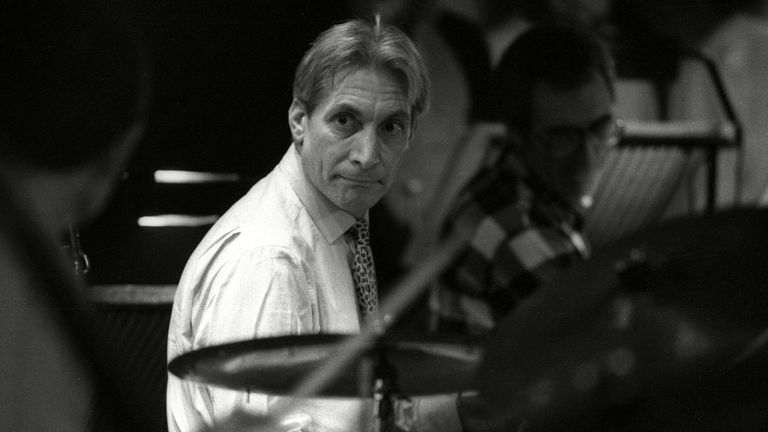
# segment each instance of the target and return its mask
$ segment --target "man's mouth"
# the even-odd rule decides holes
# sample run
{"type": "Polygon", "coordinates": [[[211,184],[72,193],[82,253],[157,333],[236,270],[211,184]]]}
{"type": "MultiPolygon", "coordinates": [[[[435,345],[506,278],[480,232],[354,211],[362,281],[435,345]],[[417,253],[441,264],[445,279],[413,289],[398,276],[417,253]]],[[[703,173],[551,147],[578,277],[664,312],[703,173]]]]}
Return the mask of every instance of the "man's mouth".
{"type": "Polygon", "coordinates": [[[338,175],[337,177],[345,181],[362,185],[377,185],[381,183],[379,180],[366,178],[361,178],[353,177],[338,175]]]}

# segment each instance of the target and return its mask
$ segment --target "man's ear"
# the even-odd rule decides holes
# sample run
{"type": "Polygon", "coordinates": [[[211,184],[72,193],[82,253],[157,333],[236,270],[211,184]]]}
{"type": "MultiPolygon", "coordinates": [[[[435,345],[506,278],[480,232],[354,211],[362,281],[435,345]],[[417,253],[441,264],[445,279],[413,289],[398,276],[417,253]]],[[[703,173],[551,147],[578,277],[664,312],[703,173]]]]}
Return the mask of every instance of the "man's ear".
{"type": "Polygon", "coordinates": [[[300,147],[303,143],[304,135],[306,125],[305,121],[308,117],[305,106],[303,103],[294,98],[288,112],[289,127],[291,132],[293,143],[300,147]]]}
{"type": "Polygon", "coordinates": [[[414,140],[416,134],[418,122],[416,120],[412,120],[410,126],[409,134],[406,146],[406,148],[410,147],[411,144],[414,140]]]}

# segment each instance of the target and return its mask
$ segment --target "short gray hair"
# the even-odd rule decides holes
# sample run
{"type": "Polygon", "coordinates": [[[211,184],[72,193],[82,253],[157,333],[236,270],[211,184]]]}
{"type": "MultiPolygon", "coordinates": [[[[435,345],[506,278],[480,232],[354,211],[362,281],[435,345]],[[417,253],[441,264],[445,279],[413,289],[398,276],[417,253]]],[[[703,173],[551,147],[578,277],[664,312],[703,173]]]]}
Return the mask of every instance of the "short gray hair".
{"type": "Polygon", "coordinates": [[[306,112],[311,114],[319,102],[332,85],[335,75],[348,68],[376,68],[390,73],[401,83],[411,110],[411,116],[413,121],[428,108],[430,82],[426,68],[418,51],[410,39],[402,32],[393,26],[382,25],[378,19],[375,23],[363,20],[351,20],[333,26],[319,35],[302,59],[297,69],[293,87],[293,98],[305,105],[306,112]]]}

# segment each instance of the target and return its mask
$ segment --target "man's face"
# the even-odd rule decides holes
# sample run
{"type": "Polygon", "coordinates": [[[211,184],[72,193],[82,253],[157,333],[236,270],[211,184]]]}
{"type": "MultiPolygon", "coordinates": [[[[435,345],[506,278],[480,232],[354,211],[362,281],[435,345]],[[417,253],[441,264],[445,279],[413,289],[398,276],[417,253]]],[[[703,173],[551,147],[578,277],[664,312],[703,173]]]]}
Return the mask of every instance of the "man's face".
{"type": "Polygon", "coordinates": [[[617,133],[611,94],[604,80],[596,72],[588,83],[574,89],[559,89],[544,83],[537,84],[532,91],[532,111],[530,132],[523,138],[522,157],[528,167],[553,191],[573,204],[579,206],[587,205],[601,166],[604,160],[609,146],[615,144],[617,133]]]}
{"type": "Polygon", "coordinates": [[[312,184],[338,207],[358,218],[362,217],[389,189],[411,137],[411,123],[410,108],[401,86],[390,74],[372,69],[351,69],[337,74],[333,87],[317,105],[311,116],[301,102],[294,101],[289,111],[289,121],[294,141],[301,156],[303,170],[312,184]]]}

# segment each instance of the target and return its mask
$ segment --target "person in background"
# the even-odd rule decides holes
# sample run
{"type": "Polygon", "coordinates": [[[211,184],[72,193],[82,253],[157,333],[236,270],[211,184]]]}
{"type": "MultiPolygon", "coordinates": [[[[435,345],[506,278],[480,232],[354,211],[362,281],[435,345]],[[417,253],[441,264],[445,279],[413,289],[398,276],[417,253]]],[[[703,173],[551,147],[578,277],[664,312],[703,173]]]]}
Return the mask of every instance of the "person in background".
{"type": "MultiPolygon", "coordinates": [[[[489,143],[504,135],[504,130],[495,101],[495,89],[492,83],[492,69],[498,62],[503,52],[516,37],[535,23],[556,21],[582,24],[591,28],[603,20],[611,2],[603,0],[493,0],[462,2],[438,0],[422,1],[404,0],[385,3],[357,0],[371,8],[379,8],[404,28],[422,53],[432,81],[432,93],[429,112],[422,118],[412,143],[390,191],[372,211],[377,222],[372,229],[372,243],[377,251],[377,269],[384,292],[410,269],[414,269],[439,248],[441,228],[460,190],[478,171],[489,143]]],[[[397,328],[426,330],[429,321],[423,312],[429,298],[425,294],[397,322],[397,328]]]]}
{"type": "Polygon", "coordinates": [[[492,329],[497,319],[507,314],[530,293],[569,267],[588,257],[590,253],[589,243],[581,232],[582,217],[608,148],[617,143],[621,130],[621,122],[614,113],[614,77],[612,60],[604,44],[588,31],[572,26],[553,24],[535,25],[519,37],[504,53],[495,72],[501,115],[507,129],[507,138],[503,144],[490,147],[483,167],[468,184],[457,200],[445,225],[445,236],[458,235],[467,239],[467,245],[439,279],[430,299],[432,330],[481,333],[492,329]]]}
{"type": "MultiPolygon", "coordinates": [[[[715,63],[720,74],[726,94],[731,102],[736,118],[741,124],[743,136],[740,148],[719,148],[717,167],[716,201],[713,206],[719,210],[735,207],[766,206],[768,202],[768,146],[765,141],[768,134],[768,109],[763,96],[768,88],[768,28],[768,3],[764,0],[745,0],[729,3],[712,3],[718,18],[717,24],[694,46],[715,63]]],[[[711,79],[702,64],[689,61],[681,63],[679,80],[671,101],[673,114],[681,118],[718,124],[729,120],[711,79]]],[[[668,210],[667,217],[701,213],[707,209],[706,160],[695,153],[689,157],[693,173],[683,185],[668,210]]]]}
{"type": "MultiPolygon", "coordinates": [[[[215,224],[191,256],[182,275],[174,301],[168,338],[168,360],[204,347],[235,341],[278,336],[326,333],[356,334],[365,322],[378,319],[378,296],[368,237],[368,210],[386,193],[416,128],[417,118],[427,109],[429,81],[423,60],[409,39],[395,27],[354,19],[331,27],[317,38],[298,65],[288,117],[292,141],[281,161],[215,224]]],[[[291,402],[276,396],[216,388],[188,382],[169,374],[167,394],[168,430],[186,432],[233,424],[229,420],[251,417],[255,428],[261,415],[278,415],[301,420],[297,428],[316,431],[357,431],[373,409],[370,403],[354,399],[309,399],[291,402]]],[[[429,400],[414,399],[407,411],[414,415],[398,422],[406,430],[458,430],[455,395],[429,400]]]]}
{"type": "Polygon", "coordinates": [[[132,395],[131,390],[114,384],[118,371],[110,370],[106,342],[92,336],[80,283],[59,244],[71,227],[87,221],[102,209],[143,133],[150,93],[150,66],[143,44],[123,15],[104,6],[77,0],[69,2],[7,2],[0,9],[0,203],[0,301],[3,305],[0,323],[0,420],[3,430],[24,431],[126,430],[131,426],[130,417],[119,411],[132,395]]]}

